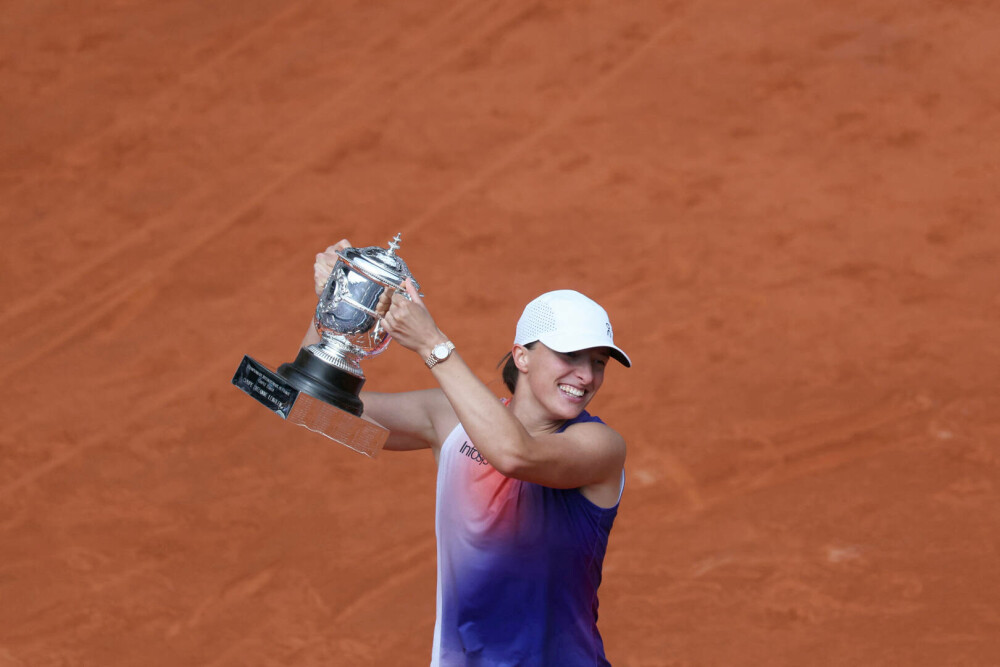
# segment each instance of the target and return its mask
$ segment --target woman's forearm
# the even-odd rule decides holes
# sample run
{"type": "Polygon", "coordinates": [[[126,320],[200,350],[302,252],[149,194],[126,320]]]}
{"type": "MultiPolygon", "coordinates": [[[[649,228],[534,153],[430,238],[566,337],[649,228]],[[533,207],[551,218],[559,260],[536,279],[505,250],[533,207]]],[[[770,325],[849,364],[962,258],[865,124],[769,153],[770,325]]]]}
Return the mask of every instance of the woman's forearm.
{"type": "Polygon", "coordinates": [[[497,470],[505,473],[523,458],[531,438],[519,420],[471,370],[456,351],[447,361],[434,366],[432,372],[470,438],[476,446],[497,470]]]}

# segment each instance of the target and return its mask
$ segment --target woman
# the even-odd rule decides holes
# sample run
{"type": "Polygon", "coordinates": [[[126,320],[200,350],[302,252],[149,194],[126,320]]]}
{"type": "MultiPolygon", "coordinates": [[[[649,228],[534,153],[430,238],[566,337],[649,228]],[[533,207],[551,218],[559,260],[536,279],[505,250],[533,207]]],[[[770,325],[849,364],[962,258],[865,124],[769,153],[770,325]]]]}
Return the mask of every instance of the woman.
{"type": "MultiPolygon", "coordinates": [[[[503,375],[512,398],[500,402],[461,359],[460,351],[437,326],[410,280],[404,284],[410,300],[396,294],[382,323],[395,342],[421,356],[440,387],[436,389],[393,394],[363,392],[365,415],[391,430],[386,450],[431,449],[438,464],[436,526],[438,541],[437,612],[431,666],[513,665],[574,667],[608,664],[597,627],[597,594],[609,531],[616,515],[624,483],[625,442],[619,434],[584,410],[602,385],[609,358],[630,367],[630,360],[615,344],[606,311],[582,294],[566,290],[546,293],[528,304],[519,321],[503,375]]],[[[345,239],[316,256],[315,275],[317,293],[322,292],[340,250],[351,246],[345,239]]],[[[312,329],[303,344],[319,340],[312,329]]]]}

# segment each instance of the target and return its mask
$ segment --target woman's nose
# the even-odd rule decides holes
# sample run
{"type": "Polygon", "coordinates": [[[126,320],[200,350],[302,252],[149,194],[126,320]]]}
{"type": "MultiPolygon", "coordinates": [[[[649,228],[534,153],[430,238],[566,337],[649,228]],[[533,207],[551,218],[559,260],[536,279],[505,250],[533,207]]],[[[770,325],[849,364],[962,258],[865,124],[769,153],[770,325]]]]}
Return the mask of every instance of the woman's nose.
{"type": "Polygon", "coordinates": [[[589,384],[592,380],[594,375],[590,360],[588,359],[579,359],[575,366],[575,373],[582,382],[589,384]]]}

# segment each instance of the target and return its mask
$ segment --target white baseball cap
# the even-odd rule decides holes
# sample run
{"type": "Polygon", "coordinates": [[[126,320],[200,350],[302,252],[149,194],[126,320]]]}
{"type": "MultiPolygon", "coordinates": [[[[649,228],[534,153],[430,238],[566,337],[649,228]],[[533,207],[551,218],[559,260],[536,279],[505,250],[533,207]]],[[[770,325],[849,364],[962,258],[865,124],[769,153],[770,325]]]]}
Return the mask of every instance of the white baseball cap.
{"type": "Polygon", "coordinates": [[[613,342],[613,331],[606,311],[598,304],[581,293],[570,290],[558,290],[543,294],[532,301],[526,306],[517,324],[514,344],[523,345],[538,341],[556,352],[566,353],[597,347],[608,347],[611,356],[627,367],[631,366],[630,358],[613,342]]]}

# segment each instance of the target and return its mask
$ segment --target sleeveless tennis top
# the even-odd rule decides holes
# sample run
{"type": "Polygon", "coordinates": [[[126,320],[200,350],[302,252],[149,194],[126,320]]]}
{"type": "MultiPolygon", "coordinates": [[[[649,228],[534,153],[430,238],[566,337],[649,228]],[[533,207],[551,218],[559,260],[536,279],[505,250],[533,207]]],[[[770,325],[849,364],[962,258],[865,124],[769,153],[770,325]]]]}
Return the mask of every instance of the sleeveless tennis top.
{"type": "MultiPolygon", "coordinates": [[[[597,625],[599,588],[608,538],[619,505],[605,510],[586,499],[578,489],[555,489],[503,476],[486,461],[459,423],[442,445],[438,462],[436,522],[438,567],[437,578],[437,609],[431,667],[587,667],[608,665],[597,625]]],[[[563,425],[559,432],[576,423],[601,420],[585,412],[563,425]]]]}

